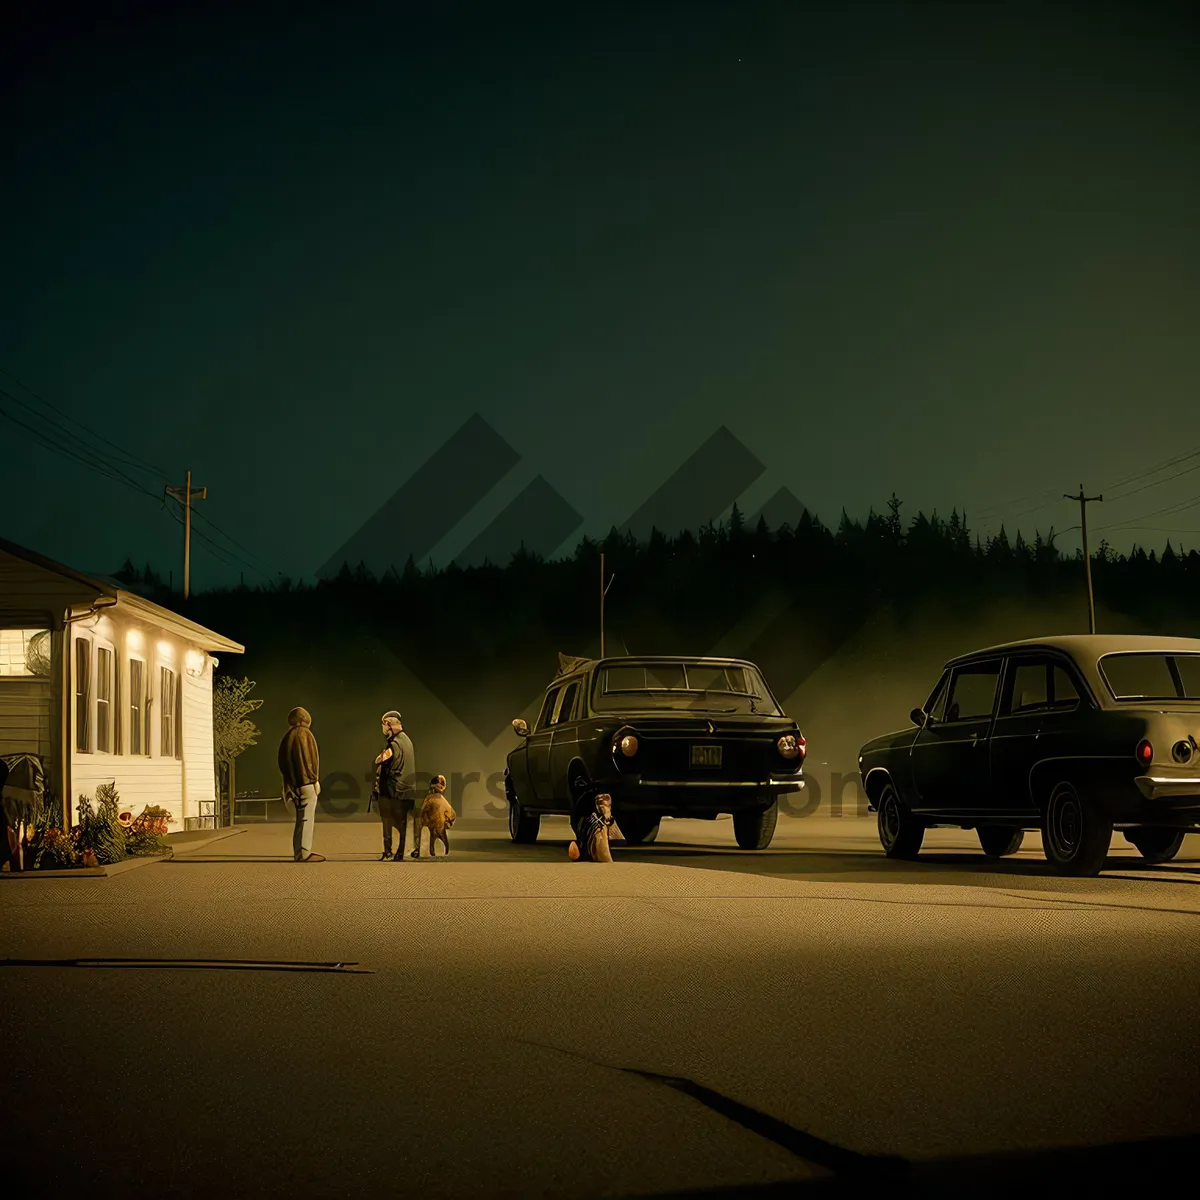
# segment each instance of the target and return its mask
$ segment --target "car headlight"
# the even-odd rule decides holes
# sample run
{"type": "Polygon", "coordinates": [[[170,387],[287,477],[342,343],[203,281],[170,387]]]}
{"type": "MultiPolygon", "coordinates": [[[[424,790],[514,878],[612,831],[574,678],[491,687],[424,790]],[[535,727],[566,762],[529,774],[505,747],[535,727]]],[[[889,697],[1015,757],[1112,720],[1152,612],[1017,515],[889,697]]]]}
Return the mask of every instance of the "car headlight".
{"type": "Polygon", "coordinates": [[[618,740],[613,742],[613,754],[620,753],[627,757],[632,757],[637,753],[638,747],[638,739],[632,734],[626,734],[618,740]]]}
{"type": "Polygon", "coordinates": [[[802,756],[805,752],[805,740],[801,735],[785,734],[778,739],[777,748],[782,757],[790,759],[802,756]]]}

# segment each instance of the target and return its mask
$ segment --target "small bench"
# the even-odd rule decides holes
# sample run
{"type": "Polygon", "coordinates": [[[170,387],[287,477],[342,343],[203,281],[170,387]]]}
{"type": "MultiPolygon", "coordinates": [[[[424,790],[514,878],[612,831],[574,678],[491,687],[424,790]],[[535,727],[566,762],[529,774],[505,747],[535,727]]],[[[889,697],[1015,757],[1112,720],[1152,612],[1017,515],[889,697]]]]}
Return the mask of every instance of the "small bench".
{"type": "Polygon", "coordinates": [[[262,804],[262,814],[261,819],[265,822],[269,821],[268,808],[269,804],[274,803],[282,798],[277,796],[266,796],[250,795],[235,797],[235,820],[238,814],[237,805],[262,804]]]}

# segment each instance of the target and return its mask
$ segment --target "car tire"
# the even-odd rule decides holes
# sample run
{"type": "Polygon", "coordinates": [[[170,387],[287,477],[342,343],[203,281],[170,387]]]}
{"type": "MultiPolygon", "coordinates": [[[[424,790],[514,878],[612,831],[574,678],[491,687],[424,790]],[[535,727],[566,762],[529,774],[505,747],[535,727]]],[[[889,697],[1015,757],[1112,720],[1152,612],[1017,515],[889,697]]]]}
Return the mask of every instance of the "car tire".
{"type": "Polygon", "coordinates": [[[901,801],[894,785],[890,782],[884,785],[877,802],[877,825],[880,842],[888,858],[907,860],[916,859],[919,855],[925,831],[925,827],[901,801]]]}
{"type": "Polygon", "coordinates": [[[509,807],[508,820],[511,841],[518,844],[531,844],[536,842],[540,829],[540,815],[527,813],[519,802],[510,779],[506,782],[506,796],[509,807]]]}
{"type": "Polygon", "coordinates": [[[774,799],[766,809],[734,813],[733,820],[735,839],[739,848],[746,850],[762,850],[767,848],[772,840],[778,820],[778,801],[774,799]]]}
{"type": "Polygon", "coordinates": [[[982,850],[987,857],[997,859],[1013,855],[1020,849],[1024,836],[1023,829],[1006,826],[983,826],[976,829],[982,850]]]}
{"type": "Polygon", "coordinates": [[[1175,858],[1182,846],[1185,834],[1183,830],[1155,828],[1140,828],[1123,832],[1125,839],[1135,846],[1145,861],[1150,864],[1166,863],[1175,858]]]}
{"type": "Polygon", "coordinates": [[[1072,784],[1064,781],[1054,787],[1046,804],[1042,824],[1042,838],[1045,857],[1059,874],[1074,876],[1094,876],[1099,874],[1105,863],[1111,843],[1112,820],[1084,801],[1072,784]]]}
{"type": "Polygon", "coordinates": [[[653,843],[658,835],[660,828],[661,818],[654,815],[629,814],[624,816],[616,813],[616,823],[624,840],[631,845],[648,844],[653,843]]]}

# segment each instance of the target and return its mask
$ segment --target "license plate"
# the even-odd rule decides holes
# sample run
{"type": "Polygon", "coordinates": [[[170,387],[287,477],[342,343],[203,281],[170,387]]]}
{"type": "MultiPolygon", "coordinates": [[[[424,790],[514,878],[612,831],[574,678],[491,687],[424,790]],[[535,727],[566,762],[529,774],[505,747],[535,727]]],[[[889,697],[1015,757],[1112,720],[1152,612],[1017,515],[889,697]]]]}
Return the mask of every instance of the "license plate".
{"type": "Polygon", "coordinates": [[[691,765],[705,767],[720,767],[722,762],[722,749],[721,745],[703,744],[692,744],[691,749],[691,765]]]}

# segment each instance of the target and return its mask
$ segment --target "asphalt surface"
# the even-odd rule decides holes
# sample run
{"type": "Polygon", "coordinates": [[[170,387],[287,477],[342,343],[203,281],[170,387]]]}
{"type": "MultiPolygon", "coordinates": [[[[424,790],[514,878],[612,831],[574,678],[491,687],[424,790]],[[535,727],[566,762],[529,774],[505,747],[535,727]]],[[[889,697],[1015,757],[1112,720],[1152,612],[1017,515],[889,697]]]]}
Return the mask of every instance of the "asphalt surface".
{"type": "Polygon", "coordinates": [[[286,824],[255,824],[219,842],[179,844],[176,857],[106,878],[6,879],[0,884],[0,996],[5,1016],[4,1153],[24,1194],[51,1195],[73,1186],[128,1195],[640,1195],[826,1177],[867,1155],[915,1160],[1200,1133],[1200,837],[1189,837],[1176,863],[1148,869],[1118,836],[1105,874],[1082,882],[1052,876],[1032,834],[1014,860],[986,861],[968,832],[932,830],[922,862],[898,865],[882,858],[872,820],[812,818],[782,822],[768,852],[739,852],[729,822],[667,822],[653,847],[617,847],[613,866],[568,862],[566,820],[547,820],[537,846],[513,847],[502,822],[452,831],[450,859],[378,863],[377,828],[360,822],[319,822],[315,844],[329,862],[293,864],[286,824]],[[358,965],[338,970],[280,965],[299,962],[358,965]]]}

